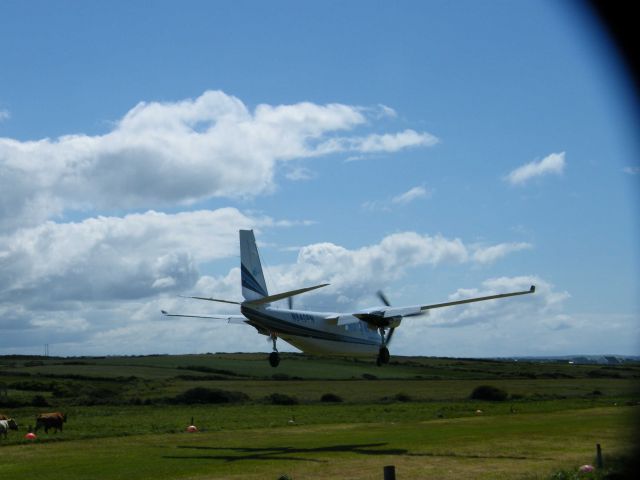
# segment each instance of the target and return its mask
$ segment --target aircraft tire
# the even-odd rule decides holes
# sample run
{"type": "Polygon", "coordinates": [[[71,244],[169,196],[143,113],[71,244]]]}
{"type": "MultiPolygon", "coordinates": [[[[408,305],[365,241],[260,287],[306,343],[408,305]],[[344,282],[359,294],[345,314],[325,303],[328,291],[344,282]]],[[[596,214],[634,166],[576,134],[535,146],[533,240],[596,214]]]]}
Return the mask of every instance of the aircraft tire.
{"type": "Polygon", "coordinates": [[[390,355],[389,350],[385,347],[381,347],[379,351],[379,355],[378,357],[381,363],[384,364],[388,364],[390,359],[390,355]]]}
{"type": "Polygon", "coordinates": [[[272,352],[269,356],[269,362],[272,368],[273,367],[274,368],[278,366],[280,362],[280,358],[278,352],[272,352]]]}

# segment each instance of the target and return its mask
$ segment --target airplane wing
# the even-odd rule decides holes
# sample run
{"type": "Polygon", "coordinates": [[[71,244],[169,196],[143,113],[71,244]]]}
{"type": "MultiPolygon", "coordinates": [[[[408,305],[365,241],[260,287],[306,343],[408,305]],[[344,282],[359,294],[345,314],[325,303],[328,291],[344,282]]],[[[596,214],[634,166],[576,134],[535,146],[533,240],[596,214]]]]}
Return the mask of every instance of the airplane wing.
{"type": "Polygon", "coordinates": [[[351,314],[329,317],[326,319],[338,325],[346,325],[350,323],[354,323],[360,320],[367,322],[371,328],[390,327],[396,327],[404,317],[424,315],[432,309],[496,299],[520,295],[530,294],[535,292],[535,286],[532,285],[529,290],[471,298],[462,300],[433,304],[398,307],[378,307],[359,311],[351,314]]]}
{"type": "MultiPolygon", "coordinates": [[[[244,303],[256,305],[265,304],[273,302],[287,298],[320,288],[330,285],[327,283],[318,285],[275,294],[249,301],[244,302],[244,303]]],[[[232,301],[208,297],[192,296],[180,296],[186,298],[217,302],[240,305],[242,305],[242,302],[232,301]]]]}
{"type": "Polygon", "coordinates": [[[209,319],[226,320],[230,323],[245,323],[247,319],[242,315],[199,315],[177,314],[172,314],[164,310],[161,310],[162,315],[166,317],[173,317],[194,318],[209,319]]]}
{"type": "Polygon", "coordinates": [[[427,305],[421,305],[420,308],[421,311],[426,311],[431,309],[476,302],[502,298],[520,295],[531,294],[535,292],[535,286],[532,284],[529,290],[486,296],[467,299],[449,302],[427,305]]]}

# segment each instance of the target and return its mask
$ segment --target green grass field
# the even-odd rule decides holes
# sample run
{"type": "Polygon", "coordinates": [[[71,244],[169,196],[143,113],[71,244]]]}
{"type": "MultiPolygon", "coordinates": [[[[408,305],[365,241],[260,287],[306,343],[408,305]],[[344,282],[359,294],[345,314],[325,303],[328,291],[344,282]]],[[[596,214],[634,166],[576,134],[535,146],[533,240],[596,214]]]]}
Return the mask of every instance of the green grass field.
{"type": "Polygon", "coordinates": [[[398,479],[501,478],[547,479],[560,470],[575,470],[579,465],[594,462],[596,442],[602,445],[606,460],[629,454],[637,416],[639,365],[630,364],[611,366],[421,358],[400,358],[382,369],[363,361],[309,358],[302,355],[286,355],[279,369],[270,369],[263,354],[83,358],[0,357],[0,412],[17,419],[22,429],[0,439],[0,479],[17,479],[39,474],[55,479],[215,479],[219,478],[276,479],[285,474],[294,479],[381,479],[384,465],[396,465],[398,479]],[[194,387],[241,392],[249,397],[238,404],[179,404],[171,399],[194,387]],[[69,415],[63,433],[39,432],[36,442],[23,439],[27,426],[34,423],[35,413],[60,409],[69,415]],[[472,389],[486,383],[507,391],[507,401],[469,400],[472,389]],[[290,405],[273,405],[266,397],[277,392],[298,402],[290,405]],[[324,403],[319,398],[328,392],[341,397],[342,403],[324,403]],[[192,418],[200,430],[197,434],[184,431],[192,418]]]}

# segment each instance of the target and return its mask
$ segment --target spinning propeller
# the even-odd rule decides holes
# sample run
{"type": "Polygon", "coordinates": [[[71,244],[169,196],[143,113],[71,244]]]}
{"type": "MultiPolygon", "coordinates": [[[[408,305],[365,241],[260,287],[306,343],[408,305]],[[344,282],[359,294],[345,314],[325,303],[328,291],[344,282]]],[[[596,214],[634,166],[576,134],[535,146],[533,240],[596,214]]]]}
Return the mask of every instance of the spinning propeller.
{"type": "MultiPolygon", "coordinates": [[[[377,297],[381,300],[384,305],[388,307],[392,307],[389,301],[385,295],[380,289],[376,293],[377,297]]],[[[388,343],[391,339],[392,338],[395,327],[391,327],[386,337],[385,343],[388,343]]]]}

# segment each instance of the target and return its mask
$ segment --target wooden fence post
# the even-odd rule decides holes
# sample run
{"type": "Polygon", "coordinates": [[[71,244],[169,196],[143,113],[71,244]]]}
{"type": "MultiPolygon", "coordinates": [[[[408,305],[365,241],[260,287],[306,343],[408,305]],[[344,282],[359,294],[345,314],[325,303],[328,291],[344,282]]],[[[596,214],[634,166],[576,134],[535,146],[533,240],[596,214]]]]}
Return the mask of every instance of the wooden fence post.
{"type": "Polygon", "coordinates": [[[596,446],[596,451],[597,449],[596,456],[596,466],[599,470],[603,468],[603,461],[602,456],[601,445],[598,443],[596,446]]]}
{"type": "Polygon", "coordinates": [[[395,466],[391,465],[389,466],[384,466],[383,473],[384,471],[384,480],[396,480],[395,471],[395,466]]]}

